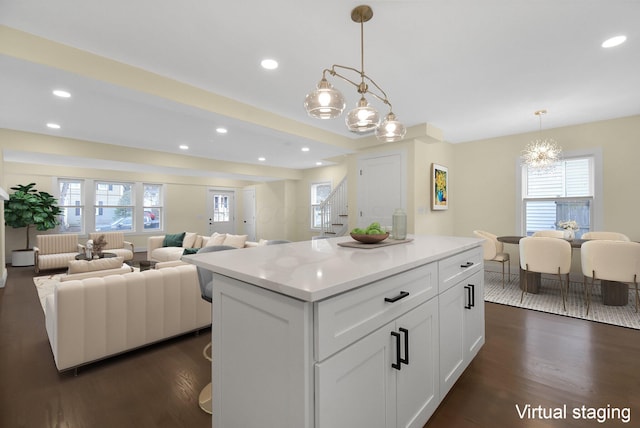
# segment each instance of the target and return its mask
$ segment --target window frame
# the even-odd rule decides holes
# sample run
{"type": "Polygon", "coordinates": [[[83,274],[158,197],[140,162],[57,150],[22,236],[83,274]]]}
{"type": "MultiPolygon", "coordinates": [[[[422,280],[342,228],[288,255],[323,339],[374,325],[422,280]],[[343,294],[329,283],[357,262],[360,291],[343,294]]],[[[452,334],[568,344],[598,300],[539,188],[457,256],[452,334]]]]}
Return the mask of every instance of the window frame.
{"type": "Polygon", "coordinates": [[[58,177],[55,180],[55,185],[54,187],[58,203],[58,207],[63,211],[68,210],[73,211],[74,217],[80,217],[79,230],[69,230],[68,226],[64,226],[68,229],[63,229],[64,224],[68,225],[69,223],[68,215],[61,215],[60,223],[57,227],[57,233],[84,234],[86,229],[86,217],[85,194],[85,180],[76,178],[58,177]],[[61,184],[64,183],[77,184],[80,186],[79,193],[80,200],[70,201],[75,203],[68,205],[60,204],[61,192],[61,184]]]}
{"type": "MultiPolygon", "coordinates": [[[[603,214],[604,210],[603,201],[603,179],[602,148],[598,147],[589,149],[569,151],[563,152],[563,159],[567,160],[575,158],[580,158],[591,157],[593,161],[592,183],[593,187],[592,200],[592,204],[590,213],[591,219],[590,230],[602,230],[603,226],[603,214]]],[[[524,205],[525,201],[546,199],[551,200],[577,200],[586,198],[584,197],[568,197],[546,198],[523,198],[524,180],[524,168],[520,156],[516,160],[516,196],[515,200],[516,222],[515,226],[516,234],[522,236],[526,235],[525,225],[526,226],[524,205]]]]}
{"type": "Polygon", "coordinates": [[[310,182],[310,231],[320,231],[322,227],[321,224],[317,226],[315,224],[316,213],[316,209],[323,203],[326,198],[319,202],[314,202],[315,198],[313,197],[316,196],[317,198],[317,193],[314,189],[320,186],[328,185],[330,190],[327,198],[333,190],[333,185],[331,180],[323,180],[319,181],[310,182]]]}

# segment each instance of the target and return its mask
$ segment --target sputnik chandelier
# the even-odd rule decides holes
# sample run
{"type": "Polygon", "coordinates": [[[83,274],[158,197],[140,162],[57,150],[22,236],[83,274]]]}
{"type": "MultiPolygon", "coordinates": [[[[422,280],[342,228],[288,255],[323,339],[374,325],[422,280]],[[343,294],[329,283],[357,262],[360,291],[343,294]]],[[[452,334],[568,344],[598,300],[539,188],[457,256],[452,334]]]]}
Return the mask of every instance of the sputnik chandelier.
{"type": "Polygon", "coordinates": [[[369,21],[373,16],[373,10],[368,5],[361,5],[353,9],[351,13],[351,19],[355,22],[360,24],[361,42],[361,69],[335,64],[329,69],[323,69],[322,78],[318,84],[316,89],[307,95],[304,104],[307,113],[312,117],[320,119],[332,119],[338,117],[343,111],[346,106],[344,96],[327,81],[326,74],[340,78],[356,87],[360,97],[355,109],[351,110],[347,115],[345,121],[348,129],[353,132],[360,133],[366,133],[374,130],[378,140],[385,142],[393,142],[401,140],[406,134],[406,127],[397,120],[392,110],[392,106],[385,92],[364,72],[364,40],[363,31],[364,23],[369,21]],[[365,94],[369,94],[389,106],[389,112],[381,123],[379,112],[366,101],[365,94]],[[360,74],[360,83],[356,83],[340,73],[351,72],[360,74]],[[375,89],[370,88],[370,83],[375,89]]]}
{"type": "Polygon", "coordinates": [[[552,169],[561,158],[561,148],[553,138],[542,138],[542,116],[546,114],[547,110],[540,110],[533,113],[540,118],[539,119],[540,126],[539,131],[541,137],[530,142],[522,153],[522,160],[527,166],[539,172],[544,172],[552,169]]]}

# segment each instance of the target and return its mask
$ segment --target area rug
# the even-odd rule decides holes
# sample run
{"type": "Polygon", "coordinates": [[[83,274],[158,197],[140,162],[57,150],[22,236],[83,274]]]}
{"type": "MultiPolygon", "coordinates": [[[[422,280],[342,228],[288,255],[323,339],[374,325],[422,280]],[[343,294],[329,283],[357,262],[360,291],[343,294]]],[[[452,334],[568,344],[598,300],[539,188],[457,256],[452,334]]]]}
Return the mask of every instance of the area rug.
{"type": "Polygon", "coordinates": [[[591,305],[587,316],[582,282],[570,282],[565,311],[562,304],[562,298],[557,279],[547,278],[543,276],[539,294],[525,293],[523,302],[520,303],[521,293],[518,274],[512,276],[502,289],[502,272],[485,271],[485,301],[576,318],[636,329],[640,329],[640,313],[635,313],[635,289],[629,288],[629,303],[624,306],[606,306],[602,304],[602,296],[599,284],[596,282],[593,287],[591,297],[591,305]]]}

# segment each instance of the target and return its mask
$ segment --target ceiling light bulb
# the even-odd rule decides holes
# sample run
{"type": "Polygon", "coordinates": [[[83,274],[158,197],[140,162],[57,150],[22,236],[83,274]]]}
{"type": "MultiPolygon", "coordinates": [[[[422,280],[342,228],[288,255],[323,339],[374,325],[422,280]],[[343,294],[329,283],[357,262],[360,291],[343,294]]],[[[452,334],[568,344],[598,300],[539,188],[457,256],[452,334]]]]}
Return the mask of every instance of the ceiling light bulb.
{"type": "Polygon", "coordinates": [[[257,159],[261,162],[267,161],[266,160],[266,158],[264,157],[260,157],[257,159]]]}
{"type": "Polygon", "coordinates": [[[46,126],[51,129],[59,129],[62,127],[58,124],[54,123],[47,123],[46,126]]]}
{"type": "Polygon", "coordinates": [[[70,98],[71,96],[72,95],[68,92],[64,90],[61,90],[57,89],[59,90],[54,90],[52,93],[56,96],[62,98],[70,98]]]}
{"type": "Polygon", "coordinates": [[[278,63],[276,60],[270,59],[265,59],[261,61],[261,66],[265,69],[269,70],[273,70],[278,68],[278,63]]]}
{"type": "Polygon", "coordinates": [[[303,147],[302,146],[301,151],[305,152],[309,152],[310,151],[309,147],[303,147]]]}
{"type": "Polygon", "coordinates": [[[217,129],[216,127],[216,132],[220,134],[225,134],[229,131],[227,129],[222,127],[218,127],[217,129]]]}
{"type": "Polygon", "coordinates": [[[370,106],[366,99],[363,96],[359,101],[356,108],[349,112],[345,120],[347,126],[350,131],[360,133],[368,132],[373,130],[380,124],[380,119],[378,111],[370,106]]]}
{"type": "Polygon", "coordinates": [[[401,122],[397,121],[395,116],[391,111],[385,118],[384,120],[376,130],[376,136],[379,141],[388,142],[395,142],[403,139],[406,133],[406,128],[401,122]]]}
{"type": "Polygon", "coordinates": [[[318,166],[322,166],[320,165],[324,164],[320,161],[316,162],[317,167],[318,166]]]}
{"type": "Polygon", "coordinates": [[[625,42],[626,40],[626,36],[622,35],[618,36],[616,36],[608,39],[603,42],[601,46],[604,48],[608,48],[617,46],[625,42]]]}
{"type": "Polygon", "coordinates": [[[182,150],[188,150],[189,148],[189,146],[185,144],[181,144],[180,146],[179,144],[179,148],[182,150]]]}
{"type": "Polygon", "coordinates": [[[308,114],[312,117],[320,119],[332,119],[338,117],[342,112],[346,105],[343,95],[337,90],[323,77],[318,84],[316,89],[307,95],[305,99],[304,106],[308,114]]]}

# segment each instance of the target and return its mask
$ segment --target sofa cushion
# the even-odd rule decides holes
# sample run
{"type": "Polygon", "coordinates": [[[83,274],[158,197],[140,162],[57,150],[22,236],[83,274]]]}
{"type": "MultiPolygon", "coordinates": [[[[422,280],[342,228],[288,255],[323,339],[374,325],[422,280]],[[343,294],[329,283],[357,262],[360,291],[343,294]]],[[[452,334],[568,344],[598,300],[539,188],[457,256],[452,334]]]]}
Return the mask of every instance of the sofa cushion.
{"type": "Polygon", "coordinates": [[[181,232],[183,233],[173,234],[166,234],[163,241],[163,247],[182,247],[186,232],[181,232]]]}
{"type": "Polygon", "coordinates": [[[237,248],[242,248],[244,247],[248,237],[248,235],[235,235],[227,234],[224,240],[223,245],[227,246],[231,246],[237,248]]]}
{"type": "Polygon", "coordinates": [[[201,249],[199,248],[184,248],[182,255],[188,255],[195,254],[201,249]]]}
{"type": "Polygon", "coordinates": [[[181,246],[185,248],[193,248],[198,247],[195,245],[197,237],[197,234],[192,232],[186,232],[181,246]]]}
{"type": "Polygon", "coordinates": [[[158,262],[163,262],[168,261],[179,260],[183,254],[184,249],[181,247],[161,247],[155,249],[151,252],[151,256],[150,260],[158,262]]]}
{"type": "Polygon", "coordinates": [[[105,258],[94,260],[72,260],[68,262],[68,274],[80,273],[119,268],[123,265],[124,257],[113,257],[109,258],[105,258]]]}
{"type": "Polygon", "coordinates": [[[221,234],[217,232],[214,232],[208,240],[205,246],[223,245],[225,239],[227,235],[228,234],[221,234]]]}

